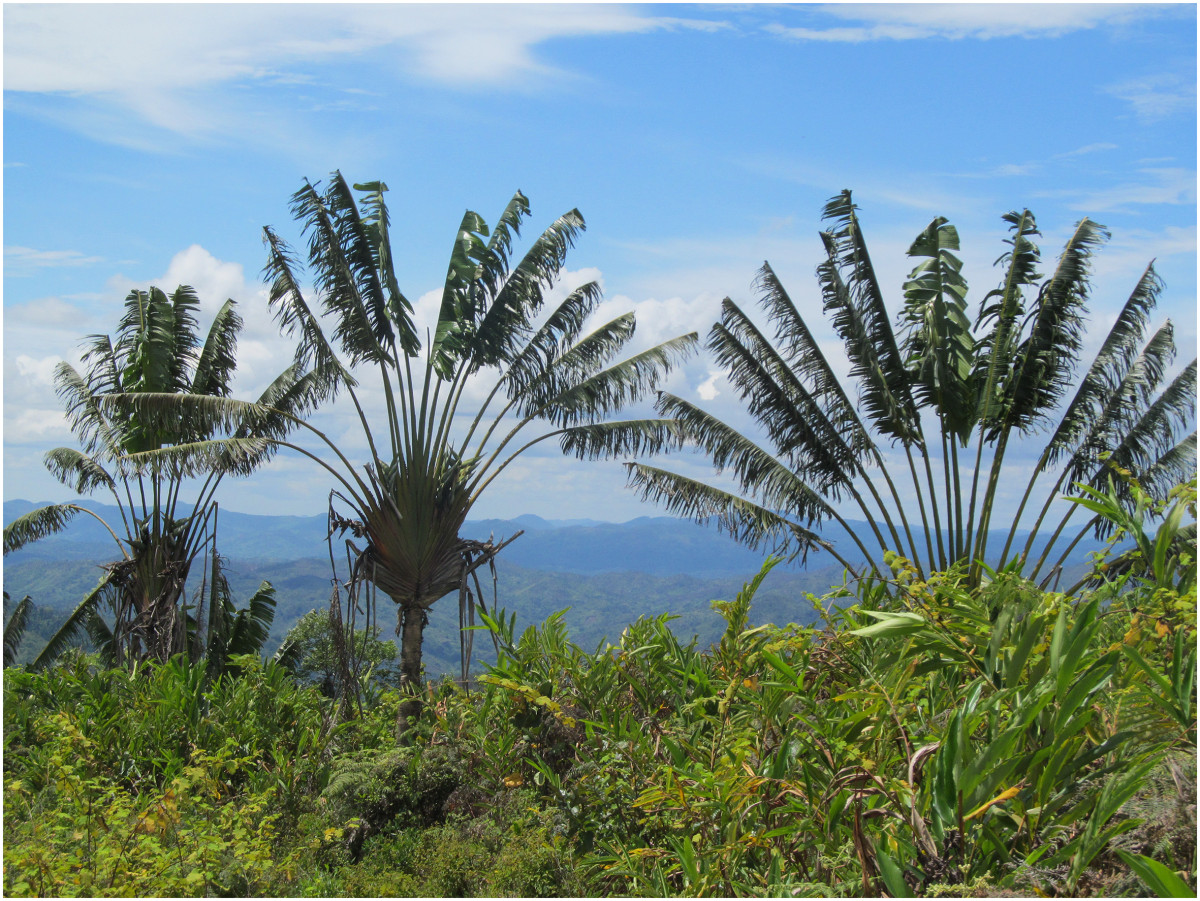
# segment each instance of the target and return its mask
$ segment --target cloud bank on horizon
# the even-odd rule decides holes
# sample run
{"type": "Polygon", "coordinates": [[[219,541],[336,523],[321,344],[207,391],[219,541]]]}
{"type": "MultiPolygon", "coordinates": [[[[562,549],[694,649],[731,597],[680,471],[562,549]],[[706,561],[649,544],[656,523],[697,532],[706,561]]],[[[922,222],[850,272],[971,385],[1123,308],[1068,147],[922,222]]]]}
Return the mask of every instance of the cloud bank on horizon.
{"type": "MultiPolygon", "coordinates": [[[[767,258],[816,323],[821,305],[814,281],[821,203],[844,186],[854,189],[882,281],[899,297],[910,239],[936,214],[958,225],[972,298],[994,288],[1006,210],[1027,206],[1039,216],[1047,266],[1080,216],[1098,218],[1114,235],[1095,264],[1094,333],[1101,334],[1152,257],[1168,285],[1158,317],[1174,320],[1182,363],[1196,344],[1196,11],[1188,5],[829,4],[796,7],[652,5],[7,4],[4,9],[5,166],[4,363],[5,498],[64,499],[68,494],[41,468],[44,451],[73,441],[53,390],[53,367],[64,358],[77,365],[81,338],[115,329],[122,300],[132,287],[194,285],[210,315],[227,296],[237,299],[247,326],[239,346],[239,391],[254,395],[290,355],[266,310],[260,228],[269,223],[298,245],[287,211],[291,191],[338,168],[352,181],[387,180],[402,286],[424,318],[432,315],[454,230],[465,207],[492,221],[516,187],[532,199],[531,234],[571,206],[583,210],[590,230],[570,257],[563,291],[590,277],[604,282],[607,299],[599,315],[638,311],[637,350],[681,332],[708,330],[725,295],[748,302],[755,270],[767,258]]],[[[581,464],[547,446],[512,468],[477,508],[478,515],[622,520],[654,512],[624,490],[620,464],[581,464]]],[[[281,456],[254,479],[226,487],[223,503],[236,510],[308,513],[323,511],[328,487],[304,460],[281,456]]],[[[723,375],[702,355],[674,376],[669,388],[745,424],[723,375]]],[[[353,411],[340,406],[321,413],[322,427],[358,452],[353,411]]]]}

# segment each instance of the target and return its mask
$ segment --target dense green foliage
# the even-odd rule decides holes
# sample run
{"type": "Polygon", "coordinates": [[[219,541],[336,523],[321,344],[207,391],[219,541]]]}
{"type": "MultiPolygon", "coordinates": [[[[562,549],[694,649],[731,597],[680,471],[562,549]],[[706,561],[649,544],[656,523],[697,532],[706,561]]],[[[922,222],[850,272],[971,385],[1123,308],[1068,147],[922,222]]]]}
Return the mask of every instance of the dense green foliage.
{"type": "Polygon", "coordinates": [[[1114,895],[1195,891],[1195,577],[1193,484],[1117,526],[1146,536],[1145,551],[1098,559],[1094,579],[1078,597],[1043,591],[1012,567],[973,587],[961,567],[924,576],[905,558],[889,554],[890,591],[878,581],[852,582],[818,602],[828,612],[823,626],[752,626],[748,612],[762,573],[731,601],[713,603],[726,631],[709,650],[678,640],[664,616],[639,619],[613,644],[587,651],[570,641],[560,614],[518,634],[512,614],[485,618],[499,657],[469,693],[450,681],[426,686],[424,710],[402,746],[391,729],[401,696],[382,690],[359,718],[341,721],[335,701],[297,683],[281,666],[238,657],[238,669],[214,681],[185,659],[112,671],[83,656],[43,672],[5,671],[4,890],[11,895],[163,894],[540,896],[545,895],[992,895],[996,893],[1114,895]]]}

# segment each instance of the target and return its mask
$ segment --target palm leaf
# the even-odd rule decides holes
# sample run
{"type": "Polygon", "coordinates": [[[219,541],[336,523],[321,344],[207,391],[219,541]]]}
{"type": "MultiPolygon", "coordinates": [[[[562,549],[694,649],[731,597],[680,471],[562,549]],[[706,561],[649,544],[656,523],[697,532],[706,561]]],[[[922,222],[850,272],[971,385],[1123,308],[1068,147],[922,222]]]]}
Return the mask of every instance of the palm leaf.
{"type": "Polygon", "coordinates": [[[1010,377],[1024,311],[1022,290],[1036,283],[1040,252],[1032,237],[1039,234],[1032,212],[1025,210],[1020,213],[1010,212],[1002,218],[1010,224],[1011,237],[1005,239],[1012,249],[996,261],[1007,266],[1002,286],[985,295],[976,324],[976,330],[987,328],[986,332],[978,338],[973,378],[979,390],[978,413],[981,426],[990,428],[1004,416],[1004,386],[1010,377]]]}
{"type": "Polygon", "coordinates": [[[1066,408],[1054,433],[1046,444],[1044,459],[1049,464],[1055,464],[1077,447],[1079,441],[1090,432],[1111,398],[1121,386],[1138,353],[1138,346],[1144,333],[1149,313],[1155,306],[1163,284],[1150,264],[1146,269],[1118,316],[1087,372],[1080,381],[1074,396],[1066,408]]]}
{"type": "MultiPolygon", "coordinates": [[[[718,366],[726,369],[728,378],[739,391],[748,411],[766,430],[777,453],[787,458],[798,472],[816,481],[818,490],[839,496],[848,474],[859,468],[859,454],[827,418],[824,412],[763,335],[730,300],[723,305],[722,318],[711,330],[708,345],[718,366]]],[[[870,440],[858,435],[855,444],[862,449],[870,440]]]]}
{"type": "Polygon", "coordinates": [[[511,252],[513,236],[519,236],[521,221],[530,214],[529,201],[522,192],[517,191],[510,200],[494,227],[487,245],[487,252],[483,258],[478,283],[488,298],[495,298],[509,272],[509,256],[511,252]]]}
{"type": "Polygon", "coordinates": [[[356,384],[349,372],[341,363],[326,337],[318,319],[304,298],[293,270],[298,262],[289,247],[267,226],[264,230],[264,243],[269,249],[268,260],[263,273],[270,283],[268,303],[282,332],[289,337],[299,335],[295,355],[295,365],[324,373],[330,377],[331,392],[339,386],[356,384]]]}
{"type": "Polygon", "coordinates": [[[766,507],[799,517],[806,526],[818,525],[833,513],[825,498],[805,482],[803,474],[785,466],[774,456],[717,418],[687,401],[670,394],[663,394],[659,403],[660,412],[673,417],[679,422],[687,438],[703,448],[717,473],[732,469],[742,491],[766,507]]]}
{"type": "Polygon", "coordinates": [[[570,426],[611,414],[640,399],[646,392],[655,390],[663,378],[693,352],[699,340],[696,332],[669,340],[621,361],[573,386],[569,386],[547,401],[536,414],[560,426],[570,426]]]}
{"type": "Polygon", "coordinates": [[[682,424],[673,419],[639,419],[585,424],[564,429],[561,433],[560,447],[564,454],[573,454],[580,459],[594,460],[619,456],[655,455],[682,448],[687,438],[682,424]]]}
{"type": "MultiPolygon", "coordinates": [[[[1149,470],[1164,456],[1174,450],[1177,432],[1190,422],[1195,413],[1196,397],[1196,359],[1192,360],[1163,391],[1127,433],[1119,445],[1114,448],[1106,464],[1129,470],[1137,476],[1143,471],[1149,470]]],[[[1105,466],[1088,483],[1099,488],[1105,466]]]]}
{"type": "Polygon", "coordinates": [[[1197,436],[1194,430],[1143,471],[1139,481],[1152,497],[1165,498],[1170,490],[1177,485],[1194,478],[1196,474],[1197,458],[1196,444],[1197,436]]]}
{"type": "Polygon", "coordinates": [[[155,472],[166,463],[177,478],[192,478],[215,472],[228,473],[245,476],[250,474],[277,451],[278,443],[269,438],[260,437],[240,438],[235,437],[183,443],[125,455],[118,460],[124,474],[137,476],[155,472]]]}
{"type": "Polygon", "coordinates": [[[925,259],[911,273],[904,286],[905,293],[903,350],[906,364],[913,376],[913,393],[916,402],[937,412],[950,432],[965,444],[975,423],[974,387],[971,381],[974,345],[966,310],[967,283],[961,275],[961,261],[950,251],[959,249],[958,232],[944,217],[937,217],[909,247],[908,256],[925,259]]]}
{"type": "Polygon", "coordinates": [[[172,313],[171,322],[173,329],[171,344],[173,351],[170,371],[171,375],[170,383],[173,391],[185,392],[189,390],[193,380],[192,370],[198,359],[198,352],[201,345],[196,314],[200,307],[200,301],[192,286],[180,285],[170,297],[169,302],[172,313]]]}
{"type": "Polygon", "coordinates": [[[17,550],[26,545],[61,531],[83,508],[70,504],[55,504],[36,509],[16,519],[3,529],[3,551],[4,555],[17,550]]]}
{"type": "Polygon", "coordinates": [[[274,588],[269,581],[263,581],[256,592],[249,600],[246,607],[237,611],[230,630],[226,651],[226,655],[260,654],[269,634],[270,628],[273,622],[277,601],[274,588]]]}
{"type": "Polygon", "coordinates": [[[514,356],[502,377],[509,398],[514,399],[520,395],[578,341],[585,322],[602,300],[602,290],[597,282],[588,282],[573,291],[551,314],[518,354],[514,356]]]}
{"type": "Polygon", "coordinates": [[[309,181],[292,196],[293,217],[302,224],[302,232],[309,237],[309,258],[315,273],[316,286],[324,311],[334,317],[336,324],[331,337],[346,356],[351,367],[365,361],[386,363],[388,358],[385,343],[389,342],[390,326],[385,314],[380,320],[382,296],[367,300],[362,296],[357,279],[364,261],[372,258],[371,249],[362,232],[355,233],[348,247],[342,248],[339,234],[355,232],[354,227],[339,220],[337,215],[349,213],[344,209],[331,209],[329,203],[343,203],[335,176],[335,182],[323,197],[309,181]]]}
{"type": "Polygon", "coordinates": [[[236,365],[235,357],[237,338],[242,328],[242,320],[236,311],[234,302],[231,298],[225,302],[215,316],[198,359],[192,381],[186,393],[228,396],[231,391],[231,381],[236,365]]]}
{"type": "Polygon", "coordinates": [[[1013,363],[1013,377],[1005,382],[1003,389],[1006,393],[1004,420],[1005,426],[1027,433],[1054,408],[1070,387],[1083,329],[1082,311],[1088,298],[1088,272],[1092,253],[1109,235],[1104,228],[1085,218],[1080,221],[1061,255],[1054,275],[1039,293],[1037,308],[1027,337],[1017,348],[1013,363]]]}
{"type": "Polygon", "coordinates": [[[547,367],[543,368],[518,392],[518,383],[508,384],[509,394],[516,402],[518,412],[523,415],[544,407],[551,399],[595,374],[624,347],[633,336],[637,321],[632,313],[627,313],[601,326],[563,352],[547,367]]]}
{"type": "Polygon", "coordinates": [[[487,256],[487,247],[483,240],[488,233],[487,225],[478,214],[469,210],[465,212],[456,237],[447,270],[437,324],[430,350],[433,369],[443,379],[450,379],[458,363],[462,361],[475,335],[476,317],[480,311],[476,305],[483,300],[476,297],[475,286],[480,270],[480,264],[487,256]]]}
{"type": "Polygon", "coordinates": [[[775,339],[781,354],[791,369],[818,403],[826,418],[852,449],[857,459],[871,445],[871,441],[854,407],[816,340],[769,264],[764,262],[754,282],[759,292],[759,301],[775,326],[775,339]]]}
{"type": "Polygon", "coordinates": [[[832,323],[842,338],[853,366],[852,373],[860,379],[861,397],[868,415],[879,432],[906,443],[919,442],[919,421],[911,393],[910,379],[903,362],[857,216],[857,209],[847,189],[827,202],[821,218],[834,223],[835,230],[823,233],[828,259],[821,271],[827,311],[833,311],[832,323]]]}
{"type": "MultiPolygon", "coordinates": [[[[63,362],[56,367],[55,374],[56,393],[66,406],[65,411],[68,425],[88,454],[104,453],[111,454],[119,453],[125,439],[119,425],[110,422],[101,410],[97,399],[100,395],[119,392],[119,384],[112,390],[107,390],[107,377],[95,380],[84,379],[70,364],[63,362]],[[95,390],[98,385],[102,390],[95,390]]],[[[108,371],[111,357],[106,357],[103,362],[97,361],[92,371],[108,371]]],[[[110,348],[112,344],[104,337],[110,348]]]]}
{"type": "Polygon", "coordinates": [[[383,212],[383,219],[364,220],[349,186],[339,171],[334,171],[325,194],[325,201],[336,222],[336,245],[349,270],[359,302],[364,309],[379,347],[391,349],[396,341],[389,301],[379,270],[378,224],[386,221],[386,212],[381,196],[370,212],[376,216],[383,212]]]}
{"type": "Polygon", "coordinates": [[[627,463],[628,483],[642,498],[664,507],[670,513],[704,524],[715,522],[719,529],[754,550],[773,542],[772,553],[786,554],[788,560],[807,555],[812,548],[833,549],[817,535],[777,513],[735,494],[679,474],[638,463],[627,463]]]}
{"type": "Polygon", "coordinates": [[[119,650],[114,633],[97,610],[92,610],[84,620],[83,625],[99,656],[104,665],[112,667],[119,665],[119,650]]]}
{"type": "Polygon", "coordinates": [[[79,495],[88,495],[101,487],[115,490],[115,482],[111,474],[95,459],[77,450],[63,447],[49,451],[44,458],[44,465],[55,478],[79,495]]]}
{"type": "MultiPolygon", "coordinates": [[[[1086,437],[1072,456],[1067,468],[1067,479],[1072,482],[1082,479],[1088,469],[1096,465],[1102,455],[1111,451],[1123,441],[1128,433],[1145,414],[1174,354],[1173,327],[1169,321],[1152,336],[1137,359],[1130,365],[1121,382],[1112,393],[1086,437]]],[[[1171,438],[1163,437],[1161,442],[1169,442],[1171,438]]]]}
{"type": "MultiPolygon", "coordinates": [[[[3,635],[3,666],[7,668],[15,665],[19,649],[33,604],[31,599],[27,594],[16,606],[4,626],[3,635]]],[[[5,601],[9,597],[5,592],[5,601]]]]}
{"type": "MultiPolygon", "coordinates": [[[[522,338],[527,334],[531,319],[543,306],[545,292],[553,285],[566,262],[566,256],[576,237],[586,226],[579,210],[571,210],[557,220],[539,236],[503,283],[487,310],[474,337],[476,358],[480,365],[489,365],[512,358],[520,349],[522,338]]],[[[482,278],[489,274],[485,265],[482,278]]]]}
{"type": "Polygon", "coordinates": [[[406,355],[415,356],[420,351],[420,340],[412,320],[413,307],[400,289],[396,278],[388,228],[390,223],[387,208],[382,195],[389,189],[381,180],[362,184],[355,184],[353,189],[365,193],[360,202],[364,212],[362,220],[374,254],[376,268],[387,294],[387,312],[393,323],[401,349],[406,355]]]}
{"type": "Polygon", "coordinates": [[[100,600],[112,577],[113,571],[107,568],[104,574],[96,585],[81,601],[51,638],[30,665],[32,670],[40,670],[54,661],[76,638],[81,628],[86,628],[89,620],[96,612],[100,600]]]}

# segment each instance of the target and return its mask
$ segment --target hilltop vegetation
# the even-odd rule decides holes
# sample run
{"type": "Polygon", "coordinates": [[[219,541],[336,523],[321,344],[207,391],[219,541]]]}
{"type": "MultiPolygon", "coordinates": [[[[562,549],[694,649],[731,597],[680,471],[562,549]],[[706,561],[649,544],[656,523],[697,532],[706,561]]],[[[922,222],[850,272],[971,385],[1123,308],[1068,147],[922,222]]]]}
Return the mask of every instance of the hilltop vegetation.
{"type": "MultiPolygon", "coordinates": [[[[601,290],[588,282],[543,312],[584,220],[572,209],[517,255],[511,253],[529,204],[518,191],[492,228],[468,210],[456,235],[436,323],[423,342],[393,269],[383,183],[350,186],[336,171],[324,191],[307,182],[292,198],[315,288],[306,299],[298,254],[267,228],[269,305],[296,346],[294,361],[255,402],[230,397],[238,316],[228,301],[201,344],[192,289],[132,291],[115,338],[91,336],[84,375],[62,363],[55,378],[80,447],[51,450],[46,467],[75,493],[108,492],[118,516],[72,502],[27,511],[4,527],[5,557],[45,568],[40,593],[70,592],[61,624],[22,599],[4,627],[4,891],[9,895],[660,895],[922,896],[1195,894],[1196,608],[1195,359],[1168,381],[1175,350],[1169,321],[1143,342],[1161,283],[1148,266],[1088,367],[1079,367],[1092,255],[1108,232],[1084,218],[1045,279],[1031,212],[1012,212],[1000,287],[983,295],[972,325],[954,228],[939,217],[914,240],[898,329],[893,327],[848,190],[827,204],[820,298],[849,360],[850,391],[768,265],[759,273],[760,298],[773,338],[728,298],[707,345],[762,434],[749,436],[660,386],[697,346],[694,332],[619,359],[635,332],[632,313],[586,331],[601,290]],[[514,536],[472,535],[465,520],[491,482],[524,450],[550,438],[577,458],[626,457],[631,486],[674,513],[717,526],[749,548],[779,552],[743,587],[709,581],[723,561],[701,549],[691,577],[529,573],[502,560],[514,536]],[[232,561],[218,550],[217,483],[252,472],[284,447],[299,453],[331,480],[326,561],[232,561]],[[339,393],[352,401],[371,461],[357,465],[305,417],[339,393]],[[79,515],[96,520],[111,551],[89,589],[87,556],[49,539],[79,515]],[[1049,430],[1011,521],[1000,525],[997,497],[1012,490],[1011,443],[1049,430]],[[690,447],[722,478],[709,482],[643,460],[690,447]],[[777,575],[771,569],[814,551],[838,569],[777,575]],[[27,668],[12,668],[23,639],[54,629],[27,668]],[[383,416],[367,417],[363,373],[378,375],[383,416]],[[611,418],[656,391],[658,418],[611,418]],[[1102,544],[1077,572],[1067,572],[1089,537],[1102,544]],[[476,679],[427,679],[431,671],[462,672],[476,660],[476,679]],[[484,588],[499,557],[504,595],[484,588]]],[[[563,530],[546,568],[590,573],[654,562],[655,540],[618,532],[616,549],[593,556],[602,525],[563,530]]],[[[287,548],[305,530],[299,521],[280,529],[273,546],[287,548]]]]}
{"type": "Polygon", "coordinates": [[[537,896],[570,895],[1118,895],[1195,893],[1195,569],[1161,528],[1147,547],[1164,549],[1158,564],[1141,558],[1077,598],[1044,592],[1015,572],[995,573],[983,589],[968,590],[958,569],[921,579],[908,560],[890,555],[891,581],[867,581],[826,598],[823,626],[753,626],[749,612],[761,575],[730,601],[714,604],[725,632],[708,650],[678,640],[661,617],[641,618],[598,653],[576,645],[557,616],[521,632],[503,611],[487,623],[500,655],[469,693],[448,680],[427,685],[422,713],[400,742],[392,726],[401,696],[365,680],[356,703],[298,686],[280,665],[246,657],[215,682],[183,658],[131,672],[81,657],[41,673],[8,670],[5,680],[5,893],[17,895],[537,896]]]}

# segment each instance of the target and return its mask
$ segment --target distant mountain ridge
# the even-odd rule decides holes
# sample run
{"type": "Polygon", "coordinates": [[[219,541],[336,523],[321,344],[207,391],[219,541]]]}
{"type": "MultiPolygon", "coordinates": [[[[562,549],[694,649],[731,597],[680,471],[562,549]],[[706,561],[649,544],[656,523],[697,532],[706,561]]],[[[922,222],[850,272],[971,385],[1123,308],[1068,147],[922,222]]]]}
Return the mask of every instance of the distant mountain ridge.
{"type": "MultiPolygon", "coordinates": [[[[504,551],[504,559],[522,568],[552,572],[585,574],[636,572],[661,576],[684,574],[702,578],[747,577],[758,570],[769,549],[749,550],[713,526],[667,516],[644,516],[620,524],[588,520],[547,520],[527,513],[511,519],[467,520],[463,536],[479,540],[507,538],[523,530],[524,534],[504,551]]],[[[218,547],[228,556],[243,560],[290,560],[327,557],[326,516],[278,516],[249,514],[220,510],[218,547]]],[[[22,550],[19,554],[105,559],[112,553],[112,540],[103,527],[89,516],[80,515],[61,533],[22,550]]],[[[831,526],[822,533],[852,563],[862,559],[846,532],[831,526]]],[[[826,569],[837,562],[826,553],[812,552],[806,566],[797,561],[784,568],[792,571],[826,569]]],[[[5,524],[41,505],[22,500],[4,502],[5,524]]],[[[86,500],[79,502],[110,521],[119,519],[117,507],[86,500]]],[[[1085,540],[1072,552],[1071,563],[1084,563],[1087,554],[1103,545],[1099,541],[1085,540]]],[[[996,551],[1003,547],[1004,537],[997,529],[990,546],[996,551]]],[[[868,531],[868,524],[850,522],[851,527],[868,531]]]]}

